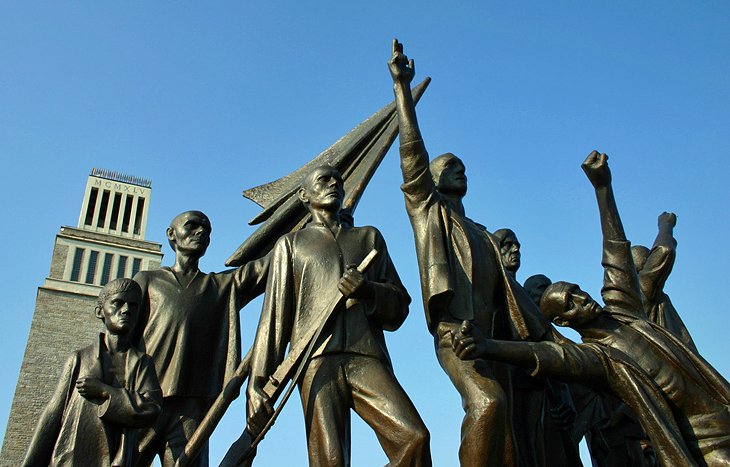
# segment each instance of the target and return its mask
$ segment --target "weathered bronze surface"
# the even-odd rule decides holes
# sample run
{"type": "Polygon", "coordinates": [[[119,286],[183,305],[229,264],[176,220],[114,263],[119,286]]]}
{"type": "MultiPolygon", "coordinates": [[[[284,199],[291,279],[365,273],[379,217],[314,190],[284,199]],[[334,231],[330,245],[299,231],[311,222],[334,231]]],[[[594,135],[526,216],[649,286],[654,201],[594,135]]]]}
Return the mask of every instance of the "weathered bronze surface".
{"type": "MultiPolygon", "coordinates": [[[[581,466],[578,448],[579,437],[572,437],[573,420],[576,414],[568,386],[560,381],[534,377],[522,369],[515,368],[512,374],[513,404],[513,425],[516,443],[518,447],[519,463],[523,466],[550,466],[554,465],[581,466]]],[[[515,279],[521,264],[521,245],[514,231],[508,228],[495,230],[493,235],[499,248],[502,264],[510,276],[515,279]]],[[[527,291],[531,298],[536,292],[527,291]]]]}
{"type": "Polygon", "coordinates": [[[431,78],[410,90],[416,68],[395,39],[389,66],[396,98],[301,168],[277,180],[243,192],[264,209],[250,223],[262,225],[226,261],[232,270],[206,274],[198,266],[210,243],[211,221],[200,211],[186,211],[173,219],[165,234],[175,254],[174,265],[110,282],[100,293],[96,313],[107,328],[96,343],[73,354],[64,368],[55,393],[39,421],[24,465],[150,465],[158,455],[163,466],[208,466],[207,438],[248,377],[246,429],[223,460],[223,466],[252,465],[256,447],[295,388],[299,388],[306,429],[310,465],[349,465],[351,409],[373,428],[392,466],[431,466],[429,431],[393,371],[383,331],[396,331],[407,317],[410,298],[399,278],[381,234],[375,227],[355,227],[354,214],[359,198],[399,132],[404,201],[414,235],[426,322],[434,341],[437,360],[461,396],[464,413],[458,457],[462,466],[579,466],[578,439],[586,434],[594,466],[730,465],[730,385],[701,355],[663,288],[676,260],[675,215],[664,211],[658,218],[658,234],[651,249],[629,244],[615,202],[607,156],[593,150],[581,166],[594,188],[603,232],[603,307],[575,284],[534,275],[521,286],[516,277],[521,264],[520,242],[511,228],[491,232],[465,215],[463,200],[468,189],[465,162],[450,152],[429,160],[414,108],[431,78]],[[241,359],[239,309],[266,291],[253,348],[241,359]],[[551,324],[575,329],[584,341],[578,345],[560,335],[551,324]]]}
{"type": "Polygon", "coordinates": [[[383,331],[395,331],[407,316],[410,298],[402,285],[388,254],[383,238],[374,227],[354,227],[339,220],[345,186],[339,172],[329,165],[313,169],[296,194],[312,216],[312,220],[301,230],[284,236],[274,245],[264,304],[254,343],[248,390],[248,431],[255,435],[262,430],[272,412],[273,403],[264,392],[264,386],[284,359],[287,345],[295,349],[309,329],[318,326],[329,311],[328,305],[341,294],[348,298],[329,323],[329,330],[315,345],[299,384],[305,419],[310,465],[350,465],[350,408],[362,417],[376,432],[391,465],[430,465],[429,434],[415,408],[393,375],[383,331]],[[380,252],[373,265],[364,274],[354,268],[373,248],[380,252]]]}
{"type": "MultiPolygon", "coordinates": [[[[578,440],[584,437],[594,466],[599,467],[627,466],[632,467],[650,467],[656,465],[653,449],[647,441],[648,437],[637,420],[635,414],[622,402],[611,394],[595,390],[586,385],[575,383],[570,385],[570,392],[576,412],[571,435],[573,440],[578,440]]],[[[552,282],[546,275],[536,274],[525,280],[524,286],[534,302],[539,303],[544,292],[552,282]]]]}
{"type": "Polygon", "coordinates": [[[392,57],[389,61],[400,125],[400,153],[406,209],[414,231],[424,306],[429,330],[434,336],[438,361],[462,397],[465,414],[462,425],[459,458],[462,466],[513,465],[517,463],[512,424],[510,369],[506,366],[488,360],[463,361],[452,351],[452,342],[462,320],[468,320],[486,334],[494,337],[541,340],[551,331],[527,294],[503,266],[498,247],[489,231],[466,216],[462,200],[468,190],[464,163],[454,153],[443,154],[430,162],[421,135],[409,86],[414,76],[414,63],[404,55],[402,45],[394,40],[392,57]]]}
{"type": "Polygon", "coordinates": [[[726,465],[730,460],[730,413],[727,409],[730,398],[730,385],[711,365],[668,330],[648,320],[644,309],[636,270],[615,202],[606,155],[593,151],[583,163],[582,168],[593,185],[598,203],[603,237],[604,285],[602,295],[605,305],[601,306],[575,284],[559,281],[547,287],[540,304],[543,314],[558,326],[570,326],[581,335],[584,344],[520,343],[484,339],[477,328],[465,321],[454,342],[454,349],[461,358],[485,357],[516,364],[531,369],[535,375],[548,375],[590,384],[610,390],[632,409],[651,439],[658,461],[663,465],[726,465]]]}
{"type": "Polygon", "coordinates": [[[678,337],[688,346],[696,351],[695,345],[687,329],[668,296],[664,291],[664,286],[673,268],[676,256],[677,242],[673,235],[673,230],[676,225],[677,219],[676,214],[665,212],[658,216],[658,233],[651,250],[641,245],[634,245],[631,251],[634,263],[639,275],[639,282],[648,319],[673,333],[678,337]]]}
{"type": "Polygon", "coordinates": [[[106,467],[110,465],[128,467],[136,465],[139,434],[139,428],[152,426],[161,410],[162,396],[152,359],[131,345],[129,336],[137,321],[141,299],[141,291],[137,283],[129,279],[118,279],[108,283],[100,293],[95,315],[104,322],[106,330],[95,343],[74,353],[65,364],[55,392],[39,420],[23,466],[77,465],[106,467]]]}
{"type": "MultiPolygon", "coordinates": [[[[159,456],[163,466],[172,466],[182,454],[189,439],[221,390],[224,382],[234,373],[240,359],[240,332],[238,311],[251,299],[263,292],[268,268],[268,257],[249,262],[240,268],[219,273],[206,274],[199,270],[198,265],[210,242],[211,226],[208,216],[198,211],[188,211],[175,216],[165,234],[175,253],[175,262],[172,267],[164,267],[158,270],[140,272],[134,278],[141,286],[143,292],[141,320],[137,328],[136,342],[154,360],[164,399],[162,413],[153,428],[145,431],[140,440],[141,464],[150,464],[155,456],[159,456]]],[[[208,452],[204,447],[197,461],[197,465],[208,465],[208,452]]]]}

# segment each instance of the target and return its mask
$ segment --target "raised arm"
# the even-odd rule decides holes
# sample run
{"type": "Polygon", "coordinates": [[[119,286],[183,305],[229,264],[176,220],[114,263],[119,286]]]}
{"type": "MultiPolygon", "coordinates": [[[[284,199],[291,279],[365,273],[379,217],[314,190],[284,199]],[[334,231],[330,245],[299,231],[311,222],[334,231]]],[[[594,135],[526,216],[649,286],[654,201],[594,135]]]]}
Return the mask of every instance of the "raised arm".
{"type": "Polygon", "coordinates": [[[403,53],[403,45],[394,38],[392,49],[392,56],[388,63],[390,71],[394,84],[394,90],[396,106],[398,112],[400,137],[401,145],[410,143],[422,140],[416,116],[415,107],[410,87],[411,82],[415,74],[414,61],[407,58],[403,53]]]}
{"type": "Polygon", "coordinates": [[[601,293],[605,304],[604,311],[627,313],[639,318],[647,318],[643,306],[637,272],[631,254],[630,244],[627,240],[615,201],[611,183],[611,173],[607,162],[608,158],[605,154],[592,151],[583,163],[581,167],[594,187],[599,210],[603,239],[603,253],[602,264],[604,268],[604,283],[601,293]]]}
{"type": "Polygon", "coordinates": [[[594,151],[590,153],[581,166],[589,180],[594,187],[598,205],[602,231],[604,241],[626,241],[626,237],[616,204],[611,183],[611,173],[608,164],[608,155],[594,151]]]}
{"type": "Polygon", "coordinates": [[[660,247],[664,247],[675,250],[677,243],[673,235],[673,230],[676,225],[677,218],[675,214],[670,212],[663,212],[658,218],[658,234],[654,243],[653,248],[660,247]]]}
{"type": "MultiPolygon", "coordinates": [[[[644,263],[639,270],[639,278],[642,291],[647,300],[646,304],[655,303],[662,292],[666,281],[671,273],[674,263],[676,255],[676,241],[673,236],[673,229],[676,224],[676,217],[673,213],[663,212],[658,219],[658,233],[653,246],[644,263]]],[[[652,310],[647,310],[650,314],[652,310]]]]}
{"type": "Polygon", "coordinates": [[[429,167],[429,157],[424,145],[418,124],[410,85],[415,73],[413,60],[409,60],[403,53],[403,46],[394,38],[392,56],[388,63],[389,68],[394,84],[394,92],[399,121],[400,145],[400,157],[403,182],[402,189],[406,198],[406,207],[413,222],[422,222],[421,216],[415,214],[434,201],[437,191],[429,167]]]}

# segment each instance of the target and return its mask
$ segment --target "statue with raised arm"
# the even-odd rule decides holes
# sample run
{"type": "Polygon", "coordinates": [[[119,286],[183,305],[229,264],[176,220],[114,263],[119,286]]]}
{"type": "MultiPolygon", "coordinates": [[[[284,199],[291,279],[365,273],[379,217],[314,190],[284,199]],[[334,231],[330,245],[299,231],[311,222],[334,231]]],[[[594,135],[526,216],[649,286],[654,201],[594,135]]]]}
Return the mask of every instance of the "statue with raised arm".
{"type": "Polygon", "coordinates": [[[410,297],[401,283],[387,251],[383,237],[375,227],[353,227],[351,217],[341,218],[341,208],[345,193],[341,173],[327,164],[314,169],[302,181],[298,196],[313,218],[303,229],[282,236],[273,247],[264,303],[253,347],[247,398],[247,431],[256,436],[264,430],[273,413],[273,401],[267,396],[266,385],[275,378],[278,386],[285,383],[274,377],[278,366],[287,358],[286,350],[299,349],[314,328],[325,325],[319,339],[312,337],[312,354],[302,356],[304,368],[298,383],[305,419],[310,466],[350,466],[350,418],[352,409],[375,431],[391,466],[431,466],[429,433],[412,403],[394,375],[383,332],[397,330],[407,316],[410,297]],[[355,268],[374,249],[380,253],[365,273],[355,268]],[[338,303],[333,313],[329,308],[333,302],[338,303]],[[337,301],[343,295],[347,301],[337,301]]]}
{"type": "MultiPolygon", "coordinates": [[[[153,428],[144,431],[140,443],[140,465],[150,465],[158,455],[164,467],[172,466],[183,454],[186,445],[225,383],[235,371],[240,359],[240,333],[238,312],[247,302],[263,292],[268,268],[268,257],[246,263],[239,268],[217,273],[203,273],[198,266],[210,243],[211,223],[207,216],[199,211],[186,211],[174,217],[165,233],[176,257],[173,266],[138,273],[135,277],[143,292],[140,322],[136,329],[136,342],[154,361],[164,399],[162,413],[153,428]]],[[[208,466],[207,443],[192,465],[208,466]]]]}
{"type": "Polygon", "coordinates": [[[636,245],[632,247],[632,256],[639,275],[639,281],[647,314],[649,320],[665,328],[676,335],[689,347],[696,351],[696,347],[687,329],[668,296],[664,291],[664,286],[672,270],[676,256],[676,250],[677,242],[673,235],[673,230],[676,225],[677,218],[674,213],[663,212],[658,218],[658,233],[651,250],[642,245],[636,245]]]}
{"type": "Polygon", "coordinates": [[[494,337],[540,340],[550,333],[550,328],[525,292],[505,270],[495,241],[485,227],[466,217],[463,200],[468,189],[464,162],[454,154],[446,153],[430,161],[419,129],[409,84],[414,76],[414,63],[404,55],[402,45],[395,39],[389,67],[393,82],[400,129],[400,156],[406,209],[413,228],[427,325],[434,337],[437,359],[461,396],[465,415],[462,423],[459,456],[461,466],[508,466],[517,464],[517,454],[513,439],[509,371],[506,366],[481,359],[471,362],[461,361],[452,350],[452,340],[463,320],[468,320],[488,335],[494,337]]]}
{"type": "Polygon", "coordinates": [[[594,187],[599,209],[603,239],[604,284],[601,292],[605,305],[601,306],[575,284],[564,282],[557,282],[549,286],[541,299],[540,306],[544,316],[559,326],[570,326],[582,336],[583,344],[523,343],[485,339],[472,324],[465,322],[454,340],[454,351],[462,358],[491,358],[529,368],[534,375],[552,376],[597,386],[611,391],[633,410],[652,442],[658,461],[664,466],[687,465],[725,466],[730,460],[730,384],[707,362],[666,329],[647,320],[643,305],[637,275],[614,198],[606,155],[593,151],[581,166],[594,187]]]}
{"type": "MultiPolygon", "coordinates": [[[[615,466],[634,467],[652,467],[656,465],[652,448],[646,444],[646,435],[630,409],[613,395],[595,390],[584,384],[570,384],[570,393],[575,407],[576,415],[571,432],[573,439],[585,438],[592,462],[594,467],[611,467],[615,466]]],[[[552,282],[546,275],[536,274],[526,279],[523,285],[534,302],[538,305],[546,289],[552,282]]]]}

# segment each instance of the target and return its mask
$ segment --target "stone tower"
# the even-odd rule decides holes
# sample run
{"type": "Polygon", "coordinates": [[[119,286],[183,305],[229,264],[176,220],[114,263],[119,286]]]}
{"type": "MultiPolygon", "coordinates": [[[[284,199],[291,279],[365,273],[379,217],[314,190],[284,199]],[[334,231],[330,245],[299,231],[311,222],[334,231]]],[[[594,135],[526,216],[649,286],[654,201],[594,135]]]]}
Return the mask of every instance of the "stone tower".
{"type": "Polygon", "coordinates": [[[90,345],[102,329],[101,322],[94,317],[95,302],[101,287],[111,280],[121,277],[132,277],[140,270],[159,268],[162,259],[161,244],[144,240],[151,194],[151,181],[101,169],[93,169],[88,179],[77,227],[62,226],[56,237],[49,275],[38,289],[35,309],[0,455],[0,466],[17,466],[22,462],[38,418],[54,389],[63,363],[73,351],[90,345]]]}

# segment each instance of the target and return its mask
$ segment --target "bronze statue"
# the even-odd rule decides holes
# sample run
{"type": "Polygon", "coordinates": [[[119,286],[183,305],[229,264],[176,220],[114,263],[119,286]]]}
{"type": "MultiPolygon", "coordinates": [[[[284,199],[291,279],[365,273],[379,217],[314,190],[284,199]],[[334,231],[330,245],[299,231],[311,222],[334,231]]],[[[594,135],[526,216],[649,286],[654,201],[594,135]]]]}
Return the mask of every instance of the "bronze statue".
{"type": "Polygon", "coordinates": [[[513,278],[516,278],[516,274],[521,264],[521,245],[514,232],[510,228],[497,229],[493,234],[499,248],[501,259],[505,269],[513,278]]]}
{"type": "MultiPolygon", "coordinates": [[[[613,395],[597,391],[583,384],[570,384],[570,393],[577,413],[571,431],[573,439],[579,439],[585,435],[587,445],[594,467],[651,467],[656,465],[653,450],[646,442],[647,437],[632,411],[622,402],[613,395]]],[[[537,305],[546,289],[552,282],[546,275],[536,274],[526,279],[523,286],[537,305]]]]}
{"type": "MultiPolygon", "coordinates": [[[[175,217],[166,232],[170,245],[175,252],[174,266],[151,271],[142,271],[135,276],[143,291],[141,320],[135,336],[140,345],[154,360],[164,399],[163,411],[153,429],[146,430],[140,442],[141,464],[148,465],[158,454],[164,467],[173,465],[182,454],[187,442],[221,390],[224,381],[235,371],[240,359],[240,335],[238,311],[251,299],[263,292],[268,265],[268,257],[247,263],[238,269],[207,274],[200,271],[198,265],[210,242],[211,226],[208,216],[198,211],[187,211],[175,217]]],[[[207,444],[197,459],[197,465],[208,466],[207,444]]]]}
{"type": "Polygon", "coordinates": [[[529,295],[531,300],[538,306],[541,298],[545,290],[552,282],[548,277],[542,274],[536,274],[527,278],[524,283],[523,286],[529,295]]]}
{"type": "Polygon", "coordinates": [[[451,153],[443,154],[430,162],[422,139],[409,86],[414,74],[413,60],[409,61],[403,53],[402,45],[394,40],[392,57],[389,62],[399,119],[401,168],[404,182],[402,186],[407,210],[414,232],[426,319],[429,331],[434,335],[438,361],[461,395],[465,414],[462,424],[459,457],[462,466],[513,465],[517,463],[511,422],[509,370],[506,366],[483,360],[468,362],[460,360],[452,350],[452,341],[462,320],[470,320],[486,334],[495,337],[540,340],[550,333],[550,328],[525,292],[505,270],[500,259],[499,250],[489,232],[466,216],[462,200],[468,188],[463,161],[451,153]]]}
{"type": "Polygon", "coordinates": [[[75,352],[65,364],[55,391],[39,420],[23,465],[29,467],[45,467],[49,465],[117,466],[128,467],[136,465],[139,436],[139,428],[152,426],[161,411],[162,397],[152,359],[131,345],[129,337],[138,317],[141,294],[140,286],[130,279],[117,279],[108,283],[100,292],[95,310],[97,317],[103,321],[106,330],[93,345],[75,352]]]}
{"type": "Polygon", "coordinates": [[[263,308],[253,348],[248,390],[248,430],[254,434],[261,431],[271,415],[273,402],[267,399],[263,388],[284,358],[287,346],[298,348],[309,329],[317,327],[328,312],[327,305],[340,293],[349,299],[337,310],[321,340],[316,341],[299,386],[305,418],[310,466],[350,464],[350,409],[354,410],[374,429],[392,466],[430,465],[429,434],[414,406],[394,376],[382,330],[395,331],[407,317],[410,298],[402,285],[388,254],[385,243],[378,230],[372,227],[353,227],[339,218],[344,194],[342,175],[331,166],[321,166],[306,176],[297,195],[310,212],[313,220],[302,229],[281,237],[274,246],[263,308]],[[364,275],[354,268],[374,248],[381,253],[364,275]]]}
{"type": "MultiPolygon", "coordinates": [[[[515,438],[519,453],[519,461],[521,466],[582,466],[579,456],[578,445],[580,437],[572,438],[571,433],[572,424],[576,414],[568,387],[564,383],[543,378],[534,378],[518,367],[512,372],[513,406],[513,421],[515,438]]],[[[504,228],[494,231],[493,235],[499,249],[502,263],[508,274],[515,279],[521,264],[521,245],[514,231],[508,228],[504,228]]]]}
{"type": "Polygon", "coordinates": [[[667,294],[663,291],[666,281],[671,273],[676,256],[676,247],[677,243],[673,235],[673,230],[676,225],[676,214],[665,212],[658,217],[658,233],[651,251],[643,245],[636,245],[631,248],[632,256],[639,275],[639,282],[642,292],[646,312],[649,320],[665,328],[676,335],[689,347],[696,351],[696,347],[689,333],[667,294]]]}
{"type": "Polygon", "coordinates": [[[558,326],[570,326],[581,334],[583,344],[521,343],[484,339],[471,323],[464,323],[454,342],[455,352],[462,358],[487,357],[531,368],[534,375],[548,375],[586,383],[609,389],[634,411],[652,442],[658,461],[663,465],[728,465],[730,461],[730,385],[712,366],[666,329],[647,320],[643,307],[637,275],[614,198],[606,155],[593,151],[581,166],[595,189],[600,215],[603,239],[604,286],[601,293],[605,303],[603,308],[575,284],[560,281],[549,286],[541,300],[540,307],[545,316],[558,326]]]}

